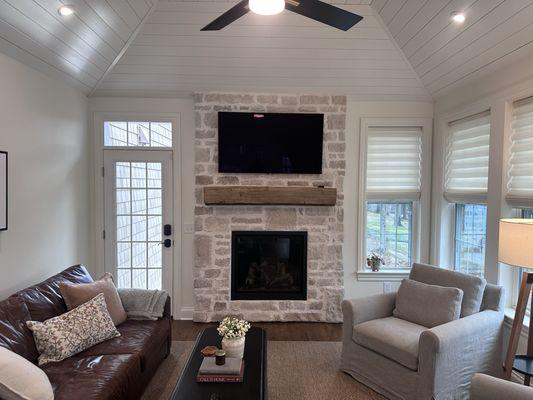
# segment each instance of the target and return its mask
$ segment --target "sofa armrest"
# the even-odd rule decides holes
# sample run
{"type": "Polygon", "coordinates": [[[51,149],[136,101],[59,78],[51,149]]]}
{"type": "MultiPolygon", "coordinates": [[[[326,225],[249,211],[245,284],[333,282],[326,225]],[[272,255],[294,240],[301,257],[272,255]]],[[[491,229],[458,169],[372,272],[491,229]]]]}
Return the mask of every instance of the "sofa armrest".
{"type": "Polygon", "coordinates": [[[343,320],[343,336],[345,340],[351,338],[353,327],[358,324],[368,321],[392,316],[393,311],[395,304],[396,292],[391,292],[357,299],[345,300],[342,302],[343,320]]]}
{"type": "Polygon", "coordinates": [[[503,399],[508,400],[533,400],[533,388],[532,388],[483,374],[475,374],[471,382],[471,400],[499,400],[503,399]]]}
{"type": "Polygon", "coordinates": [[[494,373],[501,368],[501,356],[503,313],[491,310],[486,310],[481,312],[438,326],[423,332],[420,337],[419,348],[419,371],[437,398],[440,393],[459,393],[469,386],[473,373],[482,372],[494,373]]]}
{"type": "Polygon", "coordinates": [[[172,297],[168,296],[166,301],[165,304],[162,318],[165,318],[172,319],[171,310],[171,298],[172,297]]]}

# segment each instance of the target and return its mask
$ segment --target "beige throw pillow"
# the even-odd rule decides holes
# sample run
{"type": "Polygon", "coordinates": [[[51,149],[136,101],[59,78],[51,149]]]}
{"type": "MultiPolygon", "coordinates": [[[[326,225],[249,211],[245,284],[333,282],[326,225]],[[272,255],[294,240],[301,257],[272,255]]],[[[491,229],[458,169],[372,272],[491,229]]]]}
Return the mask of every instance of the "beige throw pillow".
{"type": "Polygon", "coordinates": [[[397,294],[395,308],[392,314],[398,318],[420,325],[430,328],[459,319],[461,311],[461,304],[463,297],[463,291],[457,288],[437,286],[423,283],[408,279],[403,279],[397,294]]]}
{"type": "Polygon", "coordinates": [[[60,285],[60,291],[64,300],[68,310],[72,310],[90,300],[100,293],[104,293],[107,308],[116,327],[127,319],[127,315],[113,281],[111,274],[107,273],[99,280],[91,283],[81,284],[69,284],[65,283],[60,285]]]}
{"type": "Polygon", "coordinates": [[[33,333],[37,349],[40,355],[38,361],[40,365],[50,362],[59,362],[108,339],[120,336],[107,309],[104,294],[100,293],[93,299],[71,311],[45,321],[46,322],[29,321],[25,323],[33,333]]]}
{"type": "Polygon", "coordinates": [[[7,400],[53,400],[54,396],[53,389],[47,376],[40,368],[21,356],[5,348],[0,346],[0,399],[7,400]]]}

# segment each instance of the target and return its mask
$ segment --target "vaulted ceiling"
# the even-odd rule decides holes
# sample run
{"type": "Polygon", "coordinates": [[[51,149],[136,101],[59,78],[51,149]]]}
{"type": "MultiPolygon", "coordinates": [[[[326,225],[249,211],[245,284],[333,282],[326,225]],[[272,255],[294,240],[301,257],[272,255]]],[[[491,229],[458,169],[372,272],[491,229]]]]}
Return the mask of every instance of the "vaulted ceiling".
{"type": "Polygon", "coordinates": [[[148,15],[156,0],[70,0],[66,1],[50,0],[0,0],[0,51],[43,72],[68,82],[89,94],[121,56],[129,41],[133,39],[144,18],[148,15]],[[76,11],[73,15],[66,17],[60,16],[57,10],[64,3],[72,5],[76,11]]]}
{"type": "Polygon", "coordinates": [[[533,0],[372,0],[372,6],[381,16],[389,31],[432,96],[437,97],[456,87],[490,72],[508,65],[533,54],[533,0]],[[454,11],[463,11],[467,20],[462,24],[452,23],[450,16],[454,11]]]}
{"type": "Polygon", "coordinates": [[[220,32],[201,32],[200,28],[234,5],[236,0],[0,0],[0,51],[50,75],[69,82],[92,96],[186,96],[201,90],[341,93],[362,99],[426,99],[438,97],[454,87],[533,54],[533,0],[332,0],[326,1],[364,16],[364,20],[349,31],[343,32],[287,11],[277,16],[263,17],[249,13],[220,32]],[[75,15],[62,18],[57,12],[59,5],[68,3],[74,7],[75,15]],[[454,11],[465,11],[466,21],[461,25],[452,23],[449,15],[454,11]]]}
{"type": "Polygon", "coordinates": [[[407,97],[428,98],[428,94],[366,0],[338,2],[344,8],[364,16],[364,20],[346,33],[287,11],[276,16],[266,17],[249,13],[219,32],[203,32],[199,30],[234,5],[236,1],[170,1],[160,0],[155,10],[127,51],[97,91],[98,95],[128,95],[147,94],[157,96],[185,95],[195,90],[266,91],[273,92],[320,92],[343,93],[368,98],[385,97],[407,97]]]}

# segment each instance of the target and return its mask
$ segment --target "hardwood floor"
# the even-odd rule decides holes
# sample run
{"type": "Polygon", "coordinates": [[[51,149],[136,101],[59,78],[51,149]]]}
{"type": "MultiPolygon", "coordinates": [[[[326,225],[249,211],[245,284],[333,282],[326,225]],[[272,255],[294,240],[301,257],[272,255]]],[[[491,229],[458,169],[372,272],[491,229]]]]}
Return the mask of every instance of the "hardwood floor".
{"type": "MultiPolygon", "coordinates": [[[[326,323],[290,322],[271,322],[269,323],[252,323],[252,326],[257,326],[266,330],[268,340],[279,341],[342,341],[342,324],[326,323]]],[[[213,323],[198,323],[188,320],[175,320],[173,323],[172,339],[178,341],[194,341],[200,332],[207,327],[215,327],[219,324],[213,323]]]]}

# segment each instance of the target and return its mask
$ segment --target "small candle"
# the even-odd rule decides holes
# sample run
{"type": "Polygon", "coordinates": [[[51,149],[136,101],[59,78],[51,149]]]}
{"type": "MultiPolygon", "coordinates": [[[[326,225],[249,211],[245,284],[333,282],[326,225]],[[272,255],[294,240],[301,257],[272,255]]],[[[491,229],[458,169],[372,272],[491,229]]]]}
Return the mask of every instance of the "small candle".
{"type": "Polygon", "coordinates": [[[225,360],[226,352],[223,350],[217,350],[215,354],[215,361],[216,365],[223,365],[225,364],[225,360]]]}

